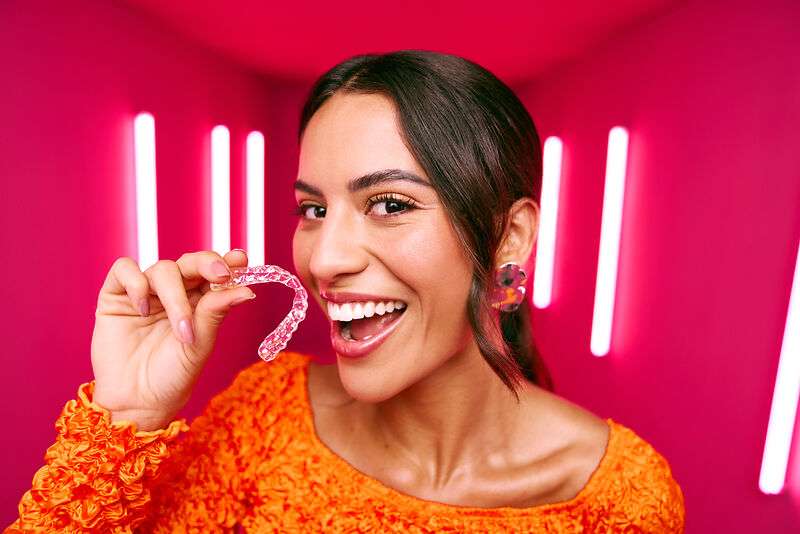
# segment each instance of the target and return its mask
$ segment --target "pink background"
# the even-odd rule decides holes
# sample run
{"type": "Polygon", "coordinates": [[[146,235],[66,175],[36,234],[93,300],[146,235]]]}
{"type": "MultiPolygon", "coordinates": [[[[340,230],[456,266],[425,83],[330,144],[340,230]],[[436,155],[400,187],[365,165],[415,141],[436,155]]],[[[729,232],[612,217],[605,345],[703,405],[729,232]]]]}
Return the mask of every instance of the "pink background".
{"type": "MultiPolygon", "coordinates": [[[[794,532],[800,525],[800,432],[796,432],[786,491],[773,497],[758,490],[758,475],[800,231],[800,8],[794,1],[741,2],[678,2],[674,9],[630,27],[514,87],[530,111],[542,137],[559,134],[565,143],[553,304],[533,317],[537,342],[555,378],[558,393],[597,413],[631,427],[667,457],[687,499],[687,532],[794,532]],[[619,124],[630,130],[630,156],[614,327],[610,355],[595,359],[589,349],[608,129],[619,124]]],[[[97,293],[114,258],[136,255],[133,215],[132,117],[147,109],[156,117],[160,257],[176,260],[184,252],[209,248],[209,138],[214,124],[227,124],[232,140],[232,247],[244,247],[243,151],[245,134],[256,128],[267,136],[267,261],[291,268],[292,190],[297,157],[297,118],[311,80],[279,81],[174,33],[169,26],[122,4],[84,0],[76,4],[5,2],[0,6],[0,119],[0,158],[4,189],[0,223],[6,255],[3,268],[3,365],[4,479],[0,495],[0,521],[4,527],[14,519],[18,502],[56,435],[52,424],[79,384],[93,378],[89,352],[97,293]]],[[[292,296],[282,286],[259,286],[255,302],[235,309],[226,320],[215,351],[183,416],[190,419],[244,367],[255,361],[258,344],[288,308],[292,296]]],[[[314,304],[289,348],[331,359],[326,322],[314,304]]]]}

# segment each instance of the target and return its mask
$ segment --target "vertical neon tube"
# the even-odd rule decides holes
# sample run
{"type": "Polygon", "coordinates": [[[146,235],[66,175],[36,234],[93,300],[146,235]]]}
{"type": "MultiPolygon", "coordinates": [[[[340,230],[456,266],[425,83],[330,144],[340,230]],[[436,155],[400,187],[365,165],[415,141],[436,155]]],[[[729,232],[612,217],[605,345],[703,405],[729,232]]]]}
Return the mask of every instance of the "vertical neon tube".
{"type": "Polygon", "coordinates": [[[556,236],[563,147],[562,141],[558,137],[550,136],[545,141],[543,151],[543,180],[541,196],[540,216],[535,263],[535,272],[533,292],[533,304],[538,308],[545,308],[551,304],[556,236]]]}
{"type": "Polygon", "coordinates": [[[265,213],[264,201],[265,179],[265,143],[263,134],[254,130],[247,136],[246,147],[246,158],[247,164],[246,175],[247,219],[246,223],[248,260],[251,265],[265,265],[265,213]]]}
{"type": "Polygon", "coordinates": [[[619,249],[621,232],[629,135],[625,128],[617,126],[610,130],[608,144],[599,254],[590,347],[592,353],[596,356],[604,356],[609,352],[614,306],[614,300],[618,268],[619,249]]]}
{"type": "Polygon", "coordinates": [[[800,391],[800,248],[799,246],[795,266],[776,379],[773,395],[759,481],[759,487],[762,492],[769,494],[776,494],[781,492],[784,486],[797,410],[798,397],[800,391]]]}
{"type": "Polygon", "coordinates": [[[219,125],[214,127],[211,133],[211,177],[212,181],[211,188],[212,250],[221,255],[226,254],[230,249],[230,132],[225,126],[219,125]]]}
{"type": "Polygon", "coordinates": [[[151,114],[144,112],[138,114],[134,120],[134,157],[136,190],[137,259],[140,269],[144,271],[158,261],[158,250],[156,176],[155,133],[154,118],[151,114]]]}

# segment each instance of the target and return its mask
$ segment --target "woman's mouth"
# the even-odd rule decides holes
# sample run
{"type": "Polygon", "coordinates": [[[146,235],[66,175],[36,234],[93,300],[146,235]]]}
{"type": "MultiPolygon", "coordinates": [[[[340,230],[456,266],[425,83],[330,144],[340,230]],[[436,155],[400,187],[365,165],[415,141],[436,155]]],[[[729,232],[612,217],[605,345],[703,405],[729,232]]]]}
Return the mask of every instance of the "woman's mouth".
{"type": "Polygon", "coordinates": [[[342,356],[354,358],[363,357],[370,353],[383,343],[397,328],[406,309],[405,303],[398,301],[392,302],[383,302],[376,304],[372,302],[347,304],[340,306],[328,303],[329,316],[331,320],[331,342],[335,351],[342,356]],[[350,318],[354,315],[360,318],[350,318]]]}

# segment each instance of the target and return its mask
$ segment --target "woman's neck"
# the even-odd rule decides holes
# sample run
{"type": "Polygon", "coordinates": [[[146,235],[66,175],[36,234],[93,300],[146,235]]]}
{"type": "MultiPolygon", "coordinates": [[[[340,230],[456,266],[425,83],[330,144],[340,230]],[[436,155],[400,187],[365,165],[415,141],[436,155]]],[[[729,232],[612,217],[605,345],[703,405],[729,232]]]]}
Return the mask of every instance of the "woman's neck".
{"type": "Polygon", "coordinates": [[[434,487],[444,486],[452,477],[466,475],[463,471],[486,463],[493,451],[512,450],[513,431],[517,428],[522,404],[525,398],[521,392],[519,404],[512,393],[486,363],[475,344],[471,343],[465,351],[447,361],[433,373],[390,399],[372,405],[367,410],[377,439],[385,449],[385,455],[413,468],[424,475],[434,487]]]}

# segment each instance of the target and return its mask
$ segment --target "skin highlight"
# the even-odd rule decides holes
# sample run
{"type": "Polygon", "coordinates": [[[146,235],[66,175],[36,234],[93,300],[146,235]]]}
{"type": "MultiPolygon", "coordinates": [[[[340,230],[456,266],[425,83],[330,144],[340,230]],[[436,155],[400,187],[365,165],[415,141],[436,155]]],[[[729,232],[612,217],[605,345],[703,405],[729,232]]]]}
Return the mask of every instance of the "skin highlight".
{"type": "MultiPolygon", "coordinates": [[[[392,101],[382,95],[336,93],[312,116],[301,141],[298,178],[323,194],[295,191],[300,214],[293,241],[295,271],[326,314],[328,309],[320,291],[348,291],[390,296],[408,303],[396,332],[375,352],[360,360],[337,356],[336,366],[310,365],[308,385],[319,438],[355,468],[403,492],[431,500],[465,506],[526,506],[569,499],[583,486],[604,452],[607,424],[582,408],[528,383],[520,392],[520,403],[485,362],[471,334],[466,309],[472,267],[433,188],[406,181],[387,182],[355,192],[348,189],[350,179],[381,169],[403,169],[428,179],[403,142],[392,101]],[[389,194],[394,200],[374,200],[389,194]]],[[[514,260],[530,272],[532,251],[537,235],[539,211],[536,202],[526,197],[514,203],[495,265],[514,260]]]]}

